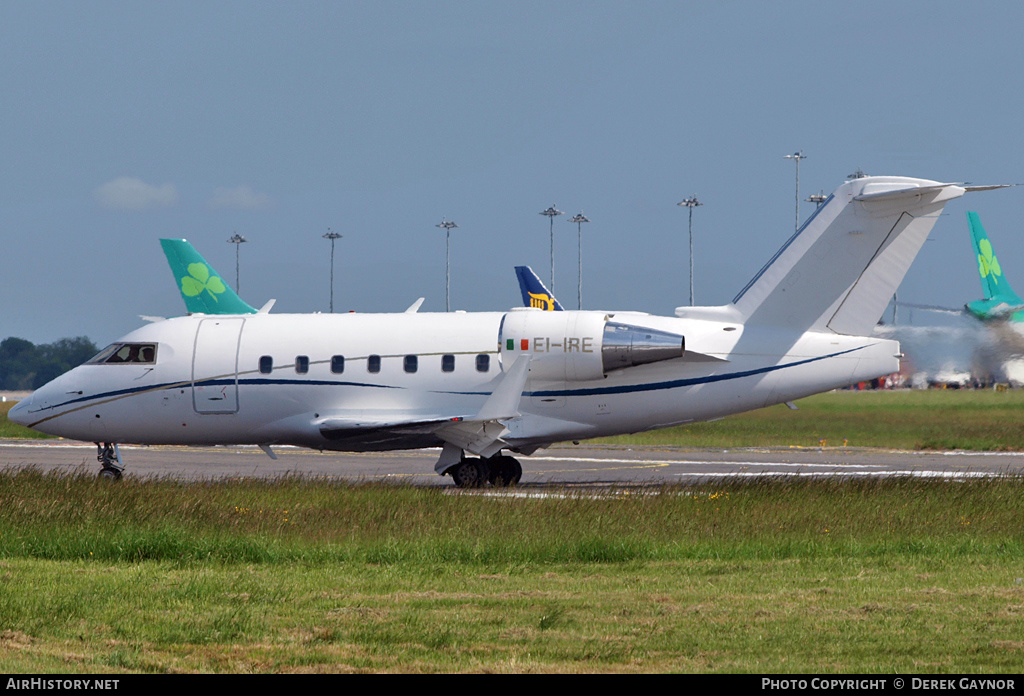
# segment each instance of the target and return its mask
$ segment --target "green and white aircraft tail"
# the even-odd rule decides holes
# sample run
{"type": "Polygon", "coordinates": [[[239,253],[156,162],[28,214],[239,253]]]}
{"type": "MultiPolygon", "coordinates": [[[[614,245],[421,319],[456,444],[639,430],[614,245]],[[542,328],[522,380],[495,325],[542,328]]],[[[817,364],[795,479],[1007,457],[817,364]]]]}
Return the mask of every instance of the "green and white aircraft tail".
{"type": "Polygon", "coordinates": [[[241,300],[235,292],[206,261],[189,242],[183,239],[161,239],[160,242],[189,314],[254,314],[258,311],[241,300]]]}
{"type": "Polygon", "coordinates": [[[983,321],[998,320],[1024,321],[1024,301],[1013,290],[1004,275],[991,243],[981,223],[978,212],[967,212],[973,248],[977,258],[984,299],[967,303],[966,308],[969,313],[983,321]]]}

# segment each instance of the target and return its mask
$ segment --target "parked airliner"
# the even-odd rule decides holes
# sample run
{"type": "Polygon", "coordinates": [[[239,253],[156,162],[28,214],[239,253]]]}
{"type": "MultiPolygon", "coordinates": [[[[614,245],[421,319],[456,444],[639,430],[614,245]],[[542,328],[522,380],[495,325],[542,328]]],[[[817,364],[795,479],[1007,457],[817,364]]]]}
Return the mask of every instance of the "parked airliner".
{"type": "MultiPolygon", "coordinates": [[[[192,310],[188,316],[156,321],[126,335],[89,361],[40,388],[10,411],[9,419],[43,432],[97,443],[102,476],[120,477],[123,464],[116,443],[202,445],[253,444],[274,456],[272,446],[289,444],[325,450],[365,451],[441,447],[435,470],[460,486],[505,485],[518,481],[523,469],[513,454],[528,455],[552,443],[648,430],[716,418],[791,400],[898,371],[899,343],[869,336],[946,203],[977,187],[901,177],[865,177],[843,183],[728,304],[714,307],[679,307],[672,317],[617,311],[550,311],[522,306],[505,312],[421,313],[414,310],[389,314],[272,314],[269,304],[257,312],[243,302],[233,315],[192,310]]],[[[231,289],[197,261],[186,265],[189,280],[178,279],[182,290],[215,303],[231,289]]]]}

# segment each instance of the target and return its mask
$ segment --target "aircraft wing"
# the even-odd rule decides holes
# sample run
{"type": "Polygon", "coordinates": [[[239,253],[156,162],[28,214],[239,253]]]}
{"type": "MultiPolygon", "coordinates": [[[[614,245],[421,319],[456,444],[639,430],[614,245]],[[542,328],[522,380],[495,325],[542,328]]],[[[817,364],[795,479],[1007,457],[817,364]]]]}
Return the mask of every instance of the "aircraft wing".
{"type": "Polygon", "coordinates": [[[443,439],[437,433],[442,427],[460,422],[462,417],[415,420],[411,419],[377,420],[332,418],[325,418],[317,423],[322,436],[329,441],[343,443],[350,447],[358,445],[360,449],[373,450],[386,449],[390,446],[405,443],[411,447],[425,447],[443,444],[443,439]]]}
{"type": "Polygon", "coordinates": [[[902,308],[920,309],[923,310],[956,315],[963,315],[965,311],[961,308],[952,308],[933,305],[912,303],[896,302],[896,306],[902,308]]]}
{"type": "Polygon", "coordinates": [[[440,461],[450,465],[452,458],[459,459],[463,450],[485,458],[495,454],[506,444],[500,439],[509,432],[503,421],[519,416],[518,408],[529,370],[529,354],[518,357],[498,383],[477,414],[470,416],[462,416],[438,418],[381,420],[362,419],[325,418],[317,423],[321,433],[326,439],[337,442],[345,441],[348,446],[356,443],[367,449],[384,449],[389,444],[404,443],[408,447],[422,447],[446,445],[440,461]]]}

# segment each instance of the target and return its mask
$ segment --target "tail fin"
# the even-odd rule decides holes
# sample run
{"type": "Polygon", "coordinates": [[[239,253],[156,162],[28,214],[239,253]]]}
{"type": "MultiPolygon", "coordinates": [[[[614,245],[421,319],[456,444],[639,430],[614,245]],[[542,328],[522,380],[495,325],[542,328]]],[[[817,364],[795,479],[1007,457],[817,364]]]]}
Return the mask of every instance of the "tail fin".
{"type": "Polygon", "coordinates": [[[240,299],[187,240],[160,239],[160,242],[189,313],[220,314],[255,314],[256,310],[240,299]]]}
{"type": "Polygon", "coordinates": [[[516,266],[515,270],[518,278],[524,305],[530,307],[535,307],[550,311],[563,311],[563,307],[546,288],[529,266],[516,266]]]}
{"type": "Polygon", "coordinates": [[[967,212],[973,248],[977,259],[984,299],[967,303],[966,308],[972,315],[984,320],[1002,318],[1024,308],[1024,301],[1013,290],[1004,275],[993,248],[976,212],[967,212]]]}
{"type": "Polygon", "coordinates": [[[900,177],[862,177],[842,184],[735,298],[730,309],[743,320],[784,329],[830,331],[841,334],[868,335],[881,316],[947,202],[964,194],[966,189],[958,185],[900,177]]]}

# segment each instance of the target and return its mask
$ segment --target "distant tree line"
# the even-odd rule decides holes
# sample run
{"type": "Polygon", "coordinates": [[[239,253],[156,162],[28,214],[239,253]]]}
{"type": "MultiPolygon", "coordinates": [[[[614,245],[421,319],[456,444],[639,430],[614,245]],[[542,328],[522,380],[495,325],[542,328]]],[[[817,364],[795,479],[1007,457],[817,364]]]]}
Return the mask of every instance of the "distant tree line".
{"type": "Polygon", "coordinates": [[[25,339],[10,337],[0,342],[0,390],[18,391],[23,390],[34,390],[63,373],[93,357],[99,350],[87,337],[63,338],[53,343],[36,345],[25,339]]]}

